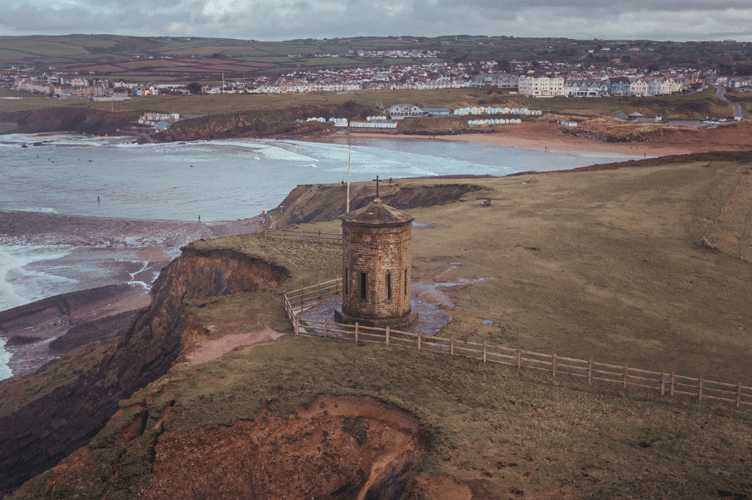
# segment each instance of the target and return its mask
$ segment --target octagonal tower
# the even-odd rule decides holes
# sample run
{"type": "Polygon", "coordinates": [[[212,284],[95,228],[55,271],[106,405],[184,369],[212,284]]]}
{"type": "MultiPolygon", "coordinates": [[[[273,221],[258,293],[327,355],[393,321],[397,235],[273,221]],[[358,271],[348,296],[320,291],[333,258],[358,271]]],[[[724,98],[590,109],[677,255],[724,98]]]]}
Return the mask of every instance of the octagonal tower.
{"type": "Polygon", "coordinates": [[[359,210],[341,216],[343,239],[343,288],[342,309],[337,311],[335,315],[338,321],[381,327],[403,327],[417,318],[417,313],[411,313],[411,224],[413,217],[384,203],[378,197],[359,210]]]}

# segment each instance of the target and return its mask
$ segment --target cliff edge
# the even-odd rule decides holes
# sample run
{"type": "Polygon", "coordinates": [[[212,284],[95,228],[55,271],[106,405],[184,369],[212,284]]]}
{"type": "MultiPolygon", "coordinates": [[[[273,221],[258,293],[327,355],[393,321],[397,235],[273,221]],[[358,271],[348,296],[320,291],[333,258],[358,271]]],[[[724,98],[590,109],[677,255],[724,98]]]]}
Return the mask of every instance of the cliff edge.
{"type": "Polygon", "coordinates": [[[186,307],[191,301],[243,292],[254,292],[264,287],[277,286],[289,277],[289,272],[283,267],[254,256],[228,249],[202,250],[186,246],[182,255],[165,268],[153,286],[151,304],[140,313],[122,338],[90,344],[76,350],[33,375],[10,379],[0,384],[0,398],[4,403],[0,413],[0,492],[8,493],[31,477],[44,471],[75,450],[89,442],[116,410],[118,402],[166,373],[180,354],[182,333],[186,322],[186,307]]]}

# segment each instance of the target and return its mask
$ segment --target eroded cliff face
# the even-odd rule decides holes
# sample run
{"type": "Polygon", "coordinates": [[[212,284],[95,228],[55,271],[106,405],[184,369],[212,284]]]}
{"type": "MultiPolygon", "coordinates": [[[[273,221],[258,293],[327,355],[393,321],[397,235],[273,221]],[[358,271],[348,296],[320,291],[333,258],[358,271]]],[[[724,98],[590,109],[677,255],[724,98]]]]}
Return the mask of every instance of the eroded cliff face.
{"type": "Polygon", "coordinates": [[[401,500],[413,498],[420,463],[428,448],[427,436],[414,416],[403,410],[369,397],[323,395],[290,415],[282,416],[262,410],[229,426],[200,427],[188,430],[163,430],[172,427],[170,406],[160,410],[153,406],[160,397],[133,398],[134,406],[124,406],[107,426],[120,429],[110,435],[96,437],[96,450],[85,446],[50,471],[41,484],[24,486],[17,494],[22,498],[61,498],[77,496],[83,498],[143,498],[153,500],[170,500],[178,498],[287,500],[307,498],[345,500],[360,499],[401,500]]]}
{"type": "Polygon", "coordinates": [[[99,110],[77,107],[51,107],[32,110],[28,110],[13,112],[0,112],[0,122],[15,123],[17,128],[12,132],[29,133],[54,132],[72,132],[84,134],[105,135],[123,135],[137,122],[138,114],[134,111],[128,111],[115,113],[99,110]]]}
{"type": "Polygon", "coordinates": [[[284,137],[323,133],[328,132],[328,126],[317,123],[296,123],[292,113],[288,110],[280,110],[277,116],[260,116],[256,113],[228,113],[185,120],[178,122],[169,129],[156,134],[148,140],[156,142],[164,142],[223,139],[237,137],[261,138],[266,137],[284,137]]]}
{"type": "Polygon", "coordinates": [[[0,400],[6,402],[0,412],[0,493],[6,493],[21,485],[24,481],[42,472],[91,440],[116,410],[118,402],[166,373],[180,353],[182,331],[186,321],[186,306],[192,300],[244,292],[253,292],[265,287],[277,286],[290,276],[286,269],[249,255],[229,249],[203,250],[187,247],[181,256],[164,269],[152,288],[152,300],[150,306],[139,313],[135,321],[118,343],[103,344],[70,358],[64,358],[33,375],[11,379],[0,385],[0,400]]]}
{"type": "Polygon", "coordinates": [[[414,483],[420,461],[426,451],[426,441],[422,439],[418,421],[406,412],[368,397],[321,396],[308,408],[300,408],[297,413],[286,418],[270,414],[264,409],[250,421],[238,421],[233,426],[167,433],[161,436],[154,449],[153,476],[143,498],[158,500],[197,497],[231,499],[259,498],[285,500],[295,498],[359,499],[372,498],[399,500],[408,496],[414,483]]]}

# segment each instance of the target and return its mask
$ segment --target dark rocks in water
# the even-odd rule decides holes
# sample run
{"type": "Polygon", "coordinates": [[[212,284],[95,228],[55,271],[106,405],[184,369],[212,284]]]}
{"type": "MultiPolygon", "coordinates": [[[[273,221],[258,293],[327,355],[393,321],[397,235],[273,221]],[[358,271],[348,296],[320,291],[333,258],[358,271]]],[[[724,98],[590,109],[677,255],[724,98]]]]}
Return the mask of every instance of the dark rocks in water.
{"type": "Polygon", "coordinates": [[[80,324],[69,329],[66,334],[52,341],[49,346],[49,351],[57,353],[66,353],[91,342],[104,340],[121,336],[125,333],[132,324],[136,317],[138,310],[133,310],[110,316],[101,319],[80,324]]]}
{"type": "Polygon", "coordinates": [[[24,144],[20,147],[23,148],[27,148],[29,147],[25,144],[24,144]]]}
{"type": "Polygon", "coordinates": [[[44,338],[40,337],[32,336],[18,335],[14,335],[8,339],[7,346],[17,346],[31,344],[44,340],[44,338]]]}
{"type": "Polygon", "coordinates": [[[33,143],[33,146],[41,146],[44,144],[41,142],[37,142],[33,143]]]}
{"type": "Polygon", "coordinates": [[[75,292],[65,293],[13,308],[0,312],[0,331],[7,333],[14,333],[37,324],[67,316],[95,300],[103,300],[125,292],[131,289],[131,285],[121,284],[117,285],[111,285],[75,292]]]}

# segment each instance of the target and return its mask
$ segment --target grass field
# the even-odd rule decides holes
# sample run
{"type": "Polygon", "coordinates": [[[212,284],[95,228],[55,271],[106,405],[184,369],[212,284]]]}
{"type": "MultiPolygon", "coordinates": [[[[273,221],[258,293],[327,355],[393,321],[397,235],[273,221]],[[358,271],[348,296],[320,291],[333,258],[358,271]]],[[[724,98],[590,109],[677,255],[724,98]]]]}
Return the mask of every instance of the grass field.
{"type": "MultiPolygon", "coordinates": [[[[662,115],[664,119],[697,119],[711,116],[732,118],[733,114],[732,106],[716,98],[712,90],[693,95],[646,98],[631,97],[547,99],[535,99],[513,94],[470,89],[445,89],[421,91],[404,90],[386,91],[359,91],[347,94],[324,93],[274,95],[237,95],[233,94],[190,96],[186,97],[166,96],[135,98],[115,105],[116,109],[155,110],[197,115],[230,113],[266,109],[278,109],[310,105],[340,105],[345,102],[352,101],[375,108],[405,102],[436,107],[448,107],[452,109],[468,106],[493,106],[526,107],[533,110],[541,110],[545,113],[571,117],[588,117],[613,116],[620,112],[629,113],[638,111],[648,116],[662,115]]],[[[34,109],[48,105],[55,106],[62,104],[53,100],[31,97],[15,104],[7,110],[34,109]]],[[[66,105],[79,105],[110,110],[110,103],[96,103],[65,101],[66,105]]],[[[161,63],[144,61],[145,65],[157,65],[161,63]]]]}
{"type": "MultiPolygon", "coordinates": [[[[262,408],[285,417],[321,394],[371,396],[406,410],[418,418],[432,446],[419,467],[424,476],[450,476],[480,499],[536,498],[565,499],[637,498],[694,499],[750,496],[751,408],[661,395],[652,391],[568,378],[480,363],[475,360],[399,348],[294,336],[283,312],[280,290],[268,289],[258,293],[211,299],[190,306],[194,320],[218,335],[269,326],[287,334],[275,343],[242,349],[201,365],[177,364],[170,373],[119,406],[125,411],[111,422],[88,448],[99,460],[95,473],[74,464],[60,491],[90,497],[129,498],[152,477],[147,459],[154,443],[173,433],[233,426],[237,421],[252,420],[262,408]],[[150,418],[141,437],[123,440],[144,410],[150,418]]],[[[541,174],[536,176],[470,180],[483,188],[452,204],[409,210],[417,221],[433,225],[413,231],[413,280],[458,285],[440,287],[455,306],[443,308],[453,319],[440,334],[537,351],[752,385],[749,371],[752,277],[751,263],[699,247],[700,237],[727,197],[743,166],[728,162],[711,165],[689,162],[594,172],[541,174]]],[[[287,289],[333,277],[340,269],[339,247],[309,245],[303,253],[298,243],[269,242],[252,235],[193,243],[199,247],[232,247],[292,269],[287,289]]],[[[13,498],[37,498],[43,483],[57,476],[44,475],[34,481],[33,488],[13,498]]],[[[306,227],[334,232],[340,223],[333,221],[306,227]]],[[[400,180],[405,186],[454,181],[400,180]]]]}

